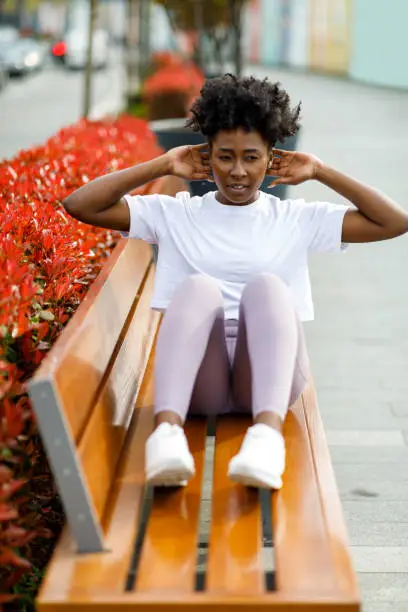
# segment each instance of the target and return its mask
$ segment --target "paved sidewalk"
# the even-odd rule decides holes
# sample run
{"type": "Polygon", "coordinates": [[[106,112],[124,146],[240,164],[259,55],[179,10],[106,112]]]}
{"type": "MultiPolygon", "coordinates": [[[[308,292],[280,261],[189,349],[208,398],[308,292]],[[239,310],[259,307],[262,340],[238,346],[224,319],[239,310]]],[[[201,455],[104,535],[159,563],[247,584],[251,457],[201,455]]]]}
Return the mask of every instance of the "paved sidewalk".
{"type": "MultiPolygon", "coordinates": [[[[306,332],[317,391],[352,545],[352,551],[364,602],[364,612],[406,612],[408,608],[408,237],[404,236],[389,242],[351,246],[346,254],[317,255],[310,261],[317,321],[306,324],[306,332]]],[[[408,208],[408,94],[371,88],[350,82],[321,76],[296,74],[256,67],[247,69],[251,74],[266,75],[283,83],[295,102],[302,98],[304,127],[299,148],[315,154],[331,165],[375,186],[408,208]]],[[[341,202],[339,197],[314,181],[291,190],[291,196],[341,202]]]]}

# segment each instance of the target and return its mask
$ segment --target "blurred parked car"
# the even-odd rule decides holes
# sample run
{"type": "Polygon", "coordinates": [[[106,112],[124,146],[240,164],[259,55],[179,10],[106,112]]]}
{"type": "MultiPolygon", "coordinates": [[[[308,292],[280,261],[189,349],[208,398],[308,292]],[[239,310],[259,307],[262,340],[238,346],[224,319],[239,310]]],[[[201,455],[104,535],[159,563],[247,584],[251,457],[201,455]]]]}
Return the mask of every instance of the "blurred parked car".
{"type": "Polygon", "coordinates": [[[18,29],[12,26],[4,25],[0,25],[0,54],[16,41],[19,39],[19,33],[18,29]]]}
{"type": "Polygon", "coordinates": [[[6,25],[0,25],[0,90],[4,88],[7,83],[9,75],[5,62],[3,59],[3,55],[12,45],[19,37],[19,31],[15,27],[6,25]]]}
{"type": "MultiPolygon", "coordinates": [[[[76,29],[67,32],[63,39],[56,42],[52,48],[52,54],[55,59],[59,59],[68,67],[74,69],[81,69],[85,68],[87,59],[88,37],[88,32],[84,29],[76,29]]],[[[107,67],[109,59],[109,34],[104,30],[95,30],[93,38],[93,43],[92,64],[94,68],[99,69],[107,67]]]]}
{"type": "Polygon", "coordinates": [[[27,38],[19,38],[3,50],[1,54],[1,58],[7,70],[10,75],[24,75],[39,70],[43,67],[45,54],[44,49],[36,40],[27,38]]]}

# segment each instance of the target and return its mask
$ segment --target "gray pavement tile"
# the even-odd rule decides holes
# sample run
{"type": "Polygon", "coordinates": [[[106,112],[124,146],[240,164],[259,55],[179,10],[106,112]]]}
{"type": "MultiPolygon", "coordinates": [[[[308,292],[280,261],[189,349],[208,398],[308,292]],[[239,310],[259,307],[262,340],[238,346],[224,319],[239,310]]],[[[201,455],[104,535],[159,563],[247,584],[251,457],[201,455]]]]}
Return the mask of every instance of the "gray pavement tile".
{"type": "Polygon", "coordinates": [[[375,503],[369,499],[358,501],[342,501],[343,512],[347,522],[366,520],[375,523],[408,523],[408,504],[404,501],[396,501],[376,500],[375,503]]]}
{"type": "Polygon", "coordinates": [[[406,602],[384,602],[386,601],[378,602],[371,601],[363,603],[362,612],[407,612],[408,607],[406,602]]]}
{"type": "Polygon", "coordinates": [[[381,574],[377,573],[361,573],[357,575],[362,597],[367,606],[372,601],[380,603],[400,603],[404,602],[408,611],[408,583],[406,574],[400,573],[385,573],[381,574]]]}
{"type": "Polygon", "coordinates": [[[354,567],[357,572],[378,573],[408,573],[408,546],[404,547],[392,546],[351,546],[351,553],[354,567]]]}
{"type": "Polygon", "coordinates": [[[391,409],[394,415],[400,417],[408,417],[408,393],[407,393],[402,397],[401,397],[399,401],[395,400],[391,402],[391,409]]]}
{"type": "Polygon", "coordinates": [[[371,499],[374,503],[376,499],[383,500],[390,500],[399,501],[408,500],[408,481],[404,481],[394,479],[394,481],[377,479],[373,473],[364,478],[357,474],[348,474],[345,478],[338,474],[335,466],[336,480],[340,496],[344,500],[352,500],[371,499]]]}
{"type": "Polygon", "coordinates": [[[392,401],[387,398],[380,397],[377,391],[365,390],[345,391],[347,390],[328,390],[315,385],[319,407],[328,410],[343,412],[348,415],[352,415],[356,412],[362,412],[369,416],[379,414],[385,414],[388,416],[393,416],[392,410],[392,401]]]}
{"type": "Polygon", "coordinates": [[[326,432],[330,430],[337,430],[356,429],[365,431],[376,430],[397,430],[408,431],[408,417],[402,417],[398,418],[393,416],[390,411],[367,413],[361,410],[357,410],[351,406],[349,410],[340,410],[336,411],[330,410],[326,405],[320,406],[321,415],[326,432]]]}
{"type": "Polygon", "coordinates": [[[201,501],[200,516],[200,541],[204,543],[208,542],[210,528],[211,516],[211,503],[209,499],[205,499],[201,501]]]}
{"type": "Polygon", "coordinates": [[[405,445],[405,440],[402,432],[397,430],[390,430],[386,431],[380,430],[345,430],[326,430],[327,439],[330,446],[342,446],[377,447],[396,447],[405,445]]]}
{"type": "Polygon", "coordinates": [[[274,549],[270,547],[264,547],[262,550],[262,559],[264,571],[274,571],[275,569],[275,562],[274,549]]]}
{"type": "Polygon", "coordinates": [[[363,546],[385,547],[402,546],[406,547],[408,544],[408,522],[371,522],[364,519],[355,519],[351,520],[346,518],[347,530],[350,542],[354,546],[363,546]]]}
{"type": "Polygon", "coordinates": [[[379,482],[387,481],[394,484],[396,487],[401,483],[408,483],[408,469],[400,469],[393,463],[378,463],[374,465],[363,461],[359,463],[338,463],[334,464],[334,470],[337,477],[349,482],[353,483],[355,478],[363,481],[372,482],[373,479],[379,482]]]}
{"type": "Polygon", "coordinates": [[[344,392],[361,390],[362,394],[367,387],[371,390],[385,388],[380,386],[380,377],[370,372],[366,372],[359,370],[352,373],[346,372],[335,373],[330,370],[326,371],[317,370],[313,370],[313,363],[312,365],[312,371],[317,389],[331,389],[340,390],[344,392]]]}
{"type": "MultiPolygon", "coordinates": [[[[322,376],[338,377],[349,376],[363,382],[368,381],[378,377],[382,384],[395,384],[403,387],[406,386],[406,371],[407,367],[406,360],[402,355],[394,355],[393,360],[388,356],[381,357],[378,353],[378,348],[373,347],[369,350],[354,346],[355,354],[351,361],[350,356],[342,353],[350,353],[350,347],[343,349],[341,353],[330,359],[330,363],[327,362],[330,351],[325,352],[319,346],[319,354],[316,358],[310,355],[312,372],[316,369],[322,372],[322,376]]],[[[390,350],[395,350],[394,346],[390,350]]]]}
{"type": "MultiPolygon", "coordinates": [[[[212,492],[212,478],[214,462],[215,442],[215,437],[207,437],[206,442],[205,464],[202,491],[202,499],[207,501],[211,500],[212,492]]],[[[205,507],[205,511],[208,515],[210,511],[210,506],[208,503],[205,507]]],[[[209,515],[208,518],[209,521],[209,515]]]]}
{"type": "Polygon", "coordinates": [[[343,429],[353,428],[372,429],[374,424],[378,423],[378,429],[388,428],[395,429],[403,429],[405,424],[408,423],[408,417],[399,417],[393,413],[391,401],[377,397],[376,393],[348,393],[340,391],[317,388],[317,393],[318,405],[325,424],[330,429],[329,421],[334,419],[337,423],[343,421],[344,425],[343,429]],[[355,423],[360,423],[363,425],[357,427],[355,423]]]}
{"type": "Polygon", "coordinates": [[[393,464],[397,465],[404,464],[399,471],[404,471],[408,472],[408,448],[406,445],[393,447],[385,446],[375,448],[368,446],[336,446],[330,447],[330,452],[333,463],[357,463],[374,464],[371,470],[376,471],[376,464],[387,463],[393,464]]]}
{"type": "MultiPolygon", "coordinates": [[[[380,388],[387,390],[391,389],[395,390],[396,389],[400,390],[408,395],[408,377],[404,374],[397,372],[388,372],[385,374],[379,376],[379,382],[380,388]]],[[[403,416],[408,416],[408,409],[407,409],[403,416]]]]}
{"type": "MultiPolygon", "coordinates": [[[[348,401],[358,406],[366,406],[369,410],[369,406],[375,403],[385,403],[395,411],[396,406],[405,404],[408,400],[408,395],[405,390],[395,389],[372,388],[371,386],[351,389],[344,388],[328,389],[315,384],[318,399],[320,405],[320,398],[325,398],[329,397],[333,401],[338,400],[339,405],[344,404],[348,401]]],[[[399,415],[394,412],[395,416],[399,415]]]]}

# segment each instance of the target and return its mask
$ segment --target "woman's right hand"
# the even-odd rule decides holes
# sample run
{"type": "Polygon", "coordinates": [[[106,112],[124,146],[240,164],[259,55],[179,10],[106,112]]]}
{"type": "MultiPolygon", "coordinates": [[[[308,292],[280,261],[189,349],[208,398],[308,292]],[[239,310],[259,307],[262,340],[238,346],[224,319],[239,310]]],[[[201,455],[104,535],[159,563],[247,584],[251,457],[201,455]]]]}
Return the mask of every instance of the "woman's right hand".
{"type": "Polygon", "coordinates": [[[170,174],[174,175],[186,180],[211,180],[211,172],[209,148],[207,144],[201,144],[197,145],[186,145],[173,148],[169,150],[166,154],[169,164],[170,170],[170,174]]]}

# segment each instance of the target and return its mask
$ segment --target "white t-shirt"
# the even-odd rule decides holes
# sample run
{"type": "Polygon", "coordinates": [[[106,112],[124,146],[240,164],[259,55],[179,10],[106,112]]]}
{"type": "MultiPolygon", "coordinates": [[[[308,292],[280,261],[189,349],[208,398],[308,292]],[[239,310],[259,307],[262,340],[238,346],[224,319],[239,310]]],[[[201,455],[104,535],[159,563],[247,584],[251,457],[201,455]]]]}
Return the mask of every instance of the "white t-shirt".
{"type": "Polygon", "coordinates": [[[282,279],[290,289],[294,305],[301,320],[313,320],[314,314],[308,266],[308,253],[312,251],[340,251],[346,247],[341,242],[343,217],[348,208],[342,205],[321,202],[307,203],[303,200],[283,200],[262,192],[254,203],[244,206],[222,205],[215,197],[215,192],[209,192],[203,196],[191,197],[188,192],[180,192],[174,197],[158,194],[143,196],[125,196],[130,210],[130,232],[124,236],[143,240],[160,246],[155,279],[155,284],[151,307],[157,309],[166,309],[177,286],[189,275],[197,274],[209,276],[218,282],[224,299],[225,318],[238,319],[240,298],[245,285],[256,275],[264,272],[273,273],[282,279]]]}

